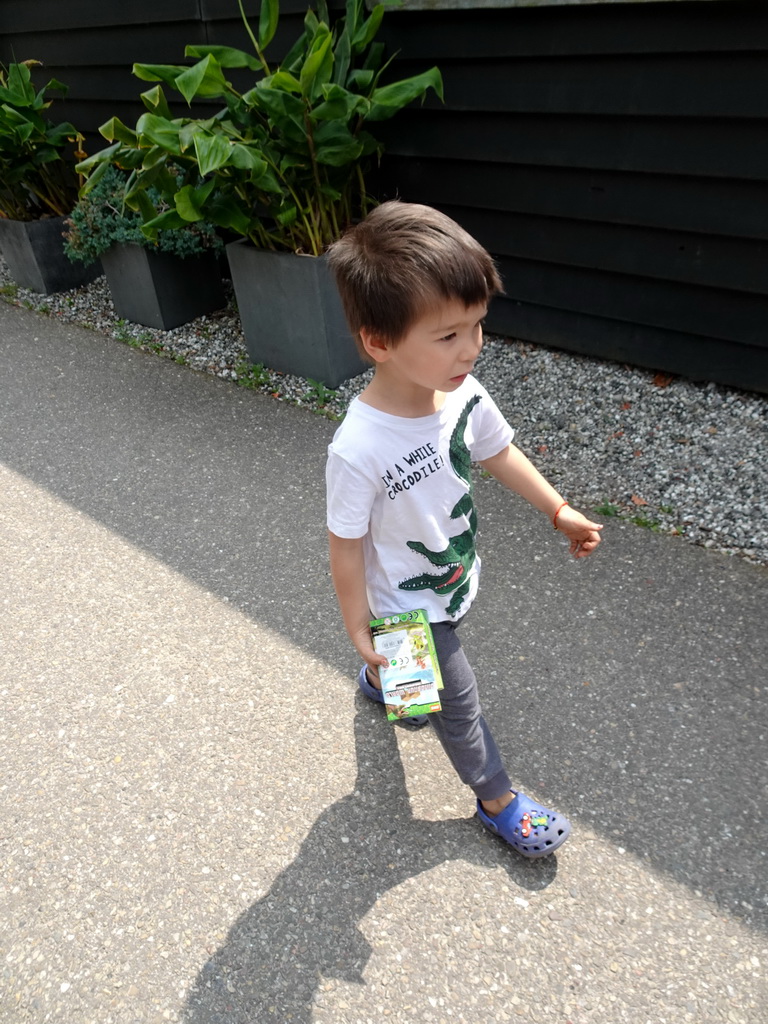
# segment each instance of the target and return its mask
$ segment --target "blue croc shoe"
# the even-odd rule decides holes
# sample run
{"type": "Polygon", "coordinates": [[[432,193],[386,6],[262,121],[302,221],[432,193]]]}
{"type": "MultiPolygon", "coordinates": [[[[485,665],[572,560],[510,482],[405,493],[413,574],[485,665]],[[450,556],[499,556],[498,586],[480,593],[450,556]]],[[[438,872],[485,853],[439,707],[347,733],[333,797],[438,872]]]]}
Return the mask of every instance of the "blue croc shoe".
{"type": "Polygon", "coordinates": [[[523,793],[518,792],[510,804],[496,816],[492,817],[485,813],[479,800],[477,804],[477,814],[483,825],[490,831],[498,835],[525,857],[531,859],[548,856],[556,851],[568,838],[571,828],[570,822],[563,816],[536,803],[523,793]]]}
{"type": "MultiPolygon", "coordinates": [[[[381,690],[371,685],[367,677],[366,665],[363,665],[358,676],[358,686],[362,693],[368,698],[379,703],[383,703],[383,696],[381,690]]],[[[418,729],[428,725],[428,715],[413,716],[405,717],[399,720],[403,725],[413,729],[418,729]]]]}

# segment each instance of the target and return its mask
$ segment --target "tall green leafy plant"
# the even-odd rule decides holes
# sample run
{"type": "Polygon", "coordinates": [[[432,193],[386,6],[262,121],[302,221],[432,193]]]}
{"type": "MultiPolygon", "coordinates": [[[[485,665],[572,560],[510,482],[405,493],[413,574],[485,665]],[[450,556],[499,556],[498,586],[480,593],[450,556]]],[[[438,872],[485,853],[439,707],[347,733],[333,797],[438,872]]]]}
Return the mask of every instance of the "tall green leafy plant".
{"type": "MultiPolygon", "coordinates": [[[[77,201],[78,181],[67,153],[71,143],[82,143],[83,138],[70,122],[54,123],[45,115],[53,100],[45,97],[48,92],[64,95],[68,88],[53,78],[38,92],[32,84],[30,68],[41,62],[30,60],[11,64],[7,69],[0,67],[0,216],[16,220],[29,221],[48,215],[66,215],[77,201]]],[[[74,155],[82,158],[85,154],[78,150],[74,155]]]]}
{"type": "Polygon", "coordinates": [[[366,174],[382,152],[382,144],[368,129],[372,123],[386,120],[431,89],[442,99],[442,78],[437,67],[400,81],[381,84],[386,66],[383,43],[375,41],[386,7],[381,3],[367,14],[363,0],[347,0],[345,13],[332,19],[323,0],[305,15],[303,32],[281,62],[273,66],[266,55],[279,23],[279,0],[262,0],[258,29],[254,32],[237,0],[255,53],[222,46],[188,46],[184,54],[197,60],[192,66],[135,64],[132,71],[141,80],[159,83],[141,95],[146,111],[133,130],[114,117],[99,129],[112,145],[77,166],[90,175],[87,190],[111,162],[131,171],[125,201],[142,213],[146,233],[206,220],[250,239],[259,248],[318,254],[371,205],[366,186],[366,174]],[[224,105],[211,116],[173,118],[163,87],[175,89],[187,102],[221,100],[224,105]],[[255,84],[245,92],[238,91],[226,75],[235,68],[254,72],[255,84]],[[147,194],[150,186],[157,188],[172,208],[160,213],[147,194]]]}

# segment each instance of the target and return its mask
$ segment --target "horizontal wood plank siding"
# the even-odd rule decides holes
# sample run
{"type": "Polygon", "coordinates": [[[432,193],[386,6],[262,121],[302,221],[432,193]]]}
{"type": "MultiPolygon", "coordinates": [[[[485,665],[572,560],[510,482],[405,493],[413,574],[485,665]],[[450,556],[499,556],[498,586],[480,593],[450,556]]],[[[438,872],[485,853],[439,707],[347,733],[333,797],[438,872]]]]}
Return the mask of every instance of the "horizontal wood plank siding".
{"type": "Polygon", "coordinates": [[[429,111],[412,109],[404,111],[397,120],[383,123],[379,134],[386,139],[388,152],[408,156],[434,155],[444,159],[447,173],[454,158],[484,160],[508,164],[572,167],[673,175],[740,178],[764,182],[768,176],[768,145],[764,145],[765,121],[663,119],[548,116],[455,112],[448,109],[429,111]]]}
{"type": "Polygon", "coordinates": [[[415,202],[472,206],[480,195],[491,210],[525,212],[545,217],[568,217],[583,221],[597,221],[617,225],[634,225],[745,238],[768,239],[768,206],[764,182],[739,180],[737,189],[730,178],[713,179],[665,176],[661,190],[656,176],[566,167],[519,166],[457,159],[452,177],[444,177],[442,161],[434,158],[388,156],[387,165],[391,180],[415,202]]]}
{"type": "Polygon", "coordinates": [[[524,303],[518,302],[499,305],[495,315],[494,330],[504,336],[515,337],[589,356],[599,357],[668,372],[703,381],[714,381],[743,389],[766,392],[764,383],[768,378],[768,351],[764,348],[751,349],[743,345],[738,359],[734,358],[732,346],[725,345],[718,339],[665,329],[660,330],[644,325],[524,303]],[[753,378],[746,374],[745,365],[753,378]]]}
{"type": "MultiPolygon", "coordinates": [[[[69,85],[70,77],[67,69],[111,67],[120,69],[128,82],[133,82],[135,96],[147,87],[129,75],[133,62],[156,63],[184,63],[184,46],[188,43],[201,43],[206,41],[205,28],[198,20],[176,22],[160,21],[149,24],[117,24],[104,27],[26,32],[10,38],[3,36],[0,40],[0,60],[5,62],[11,59],[13,54],[19,59],[33,58],[42,61],[46,67],[57,66],[65,75],[64,81],[69,85]],[[12,53],[7,52],[11,44],[13,48],[12,53]]],[[[105,88],[101,95],[83,97],[95,101],[108,101],[111,97],[105,88]]],[[[44,72],[37,70],[34,80],[43,82],[44,72]]]]}
{"type": "Polygon", "coordinates": [[[53,31],[102,28],[131,25],[153,25],[164,22],[199,21],[199,0],[128,0],[119,4],[105,0],[98,2],[91,0],[0,0],[0,36],[53,31]]]}
{"type": "MultiPolygon", "coordinates": [[[[768,94],[765,88],[767,53],[753,52],[709,54],[705,62],[700,55],[635,55],[572,57],[471,59],[464,63],[450,62],[442,65],[446,86],[446,97],[450,110],[517,114],[618,117],[736,119],[768,117],[768,94]]],[[[400,60],[397,71],[405,76],[421,69],[422,63],[400,60]]],[[[425,105],[436,109],[441,102],[430,94],[425,105]]]]}
{"type": "Polygon", "coordinates": [[[382,126],[387,145],[381,185],[384,195],[437,205],[456,218],[496,255],[507,294],[494,302],[487,322],[490,330],[541,343],[768,392],[768,5],[736,1],[727,3],[641,4],[409,14],[395,11],[388,18],[384,32],[400,51],[397,71],[412,74],[437,62],[445,80],[445,105],[432,98],[382,126]]]}
{"type": "Polygon", "coordinates": [[[603,6],[562,7],[552,10],[525,8],[497,10],[401,12],[392,11],[385,20],[382,35],[403,58],[430,61],[464,61],[468,59],[525,58],[551,56],[714,53],[768,48],[765,36],[766,13],[762,1],[725,0],[719,3],[680,3],[673,6],[624,4],[610,8],[603,6]]]}
{"type": "MultiPolygon", "coordinates": [[[[684,2],[387,13],[382,35],[397,58],[390,72],[401,77],[438,63],[445,77],[445,105],[433,97],[378,128],[388,147],[379,178],[379,194],[439,205],[473,232],[497,257],[508,294],[493,304],[488,328],[518,338],[768,392],[768,4],[739,0],[718,3],[684,2]]],[[[132,124],[143,110],[138,96],[148,86],[130,75],[132,63],[183,63],[186,43],[217,43],[251,49],[234,0],[67,0],[0,0],[0,61],[33,57],[46,64],[35,80],[54,75],[71,86],[69,96],[52,110],[86,130],[89,152],[103,145],[97,127],[115,114],[132,124]]],[[[283,54],[301,30],[307,0],[281,0],[282,23],[270,53],[283,54]]],[[[256,20],[259,0],[246,0],[246,11],[256,20]]]]}

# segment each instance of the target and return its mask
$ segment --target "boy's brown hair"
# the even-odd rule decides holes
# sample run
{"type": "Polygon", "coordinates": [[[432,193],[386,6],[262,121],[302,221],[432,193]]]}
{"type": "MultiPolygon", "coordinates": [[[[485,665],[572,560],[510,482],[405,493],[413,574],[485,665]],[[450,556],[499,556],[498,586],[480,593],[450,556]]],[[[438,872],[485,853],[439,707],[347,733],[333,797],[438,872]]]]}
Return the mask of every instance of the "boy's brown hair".
{"type": "Polygon", "coordinates": [[[433,304],[441,299],[458,299],[468,307],[487,302],[495,294],[503,292],[502,284],[492,258],[481,245],[452,219],[430,207],[393,200],[381,204],[328,249],[328,261],[334,274],[348,323],[362,357],[367,359],[359,334],[363,329],[394,346],[405,336],[412,325],[433,304]]]}

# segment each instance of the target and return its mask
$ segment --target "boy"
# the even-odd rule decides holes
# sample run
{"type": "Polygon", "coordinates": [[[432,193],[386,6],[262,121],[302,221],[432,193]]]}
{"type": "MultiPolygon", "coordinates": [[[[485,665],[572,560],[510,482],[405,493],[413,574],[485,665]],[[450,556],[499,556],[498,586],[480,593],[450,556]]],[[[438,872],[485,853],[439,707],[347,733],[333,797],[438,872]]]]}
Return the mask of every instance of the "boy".
{"type": "Polygon", "coordinates": [[[327,469],[329,543],[332,576],[347,633],[364,663],[357,683],[365,696],[382,701],[378,667],[388,662],[372,648],[369,619],[423,607],[429,614],[443,678],[442,711],[428,716],[460,778],[475,791],[480,822],[528,858],[546,856],[562,845],[571,830],[568,820],[513,789],[480,708],[475,679],[455,631],[477,592],[480,561],[475,552],[476,519],[469,464],[473,460],[544,513],[570,541],[570,553],[582,559],[597,547],[602,527],[574,511],[511,442],[514,434],[483,387],[470,374],[483,344],[482,325],[490,298],[503,289],[490,255],[453,220],[429,207],[392,201],[381,205],[329,249],[329,257],[349,324],[362,355],[376,367],[372,381],[353,402],[329,449],[327,469]]]}

